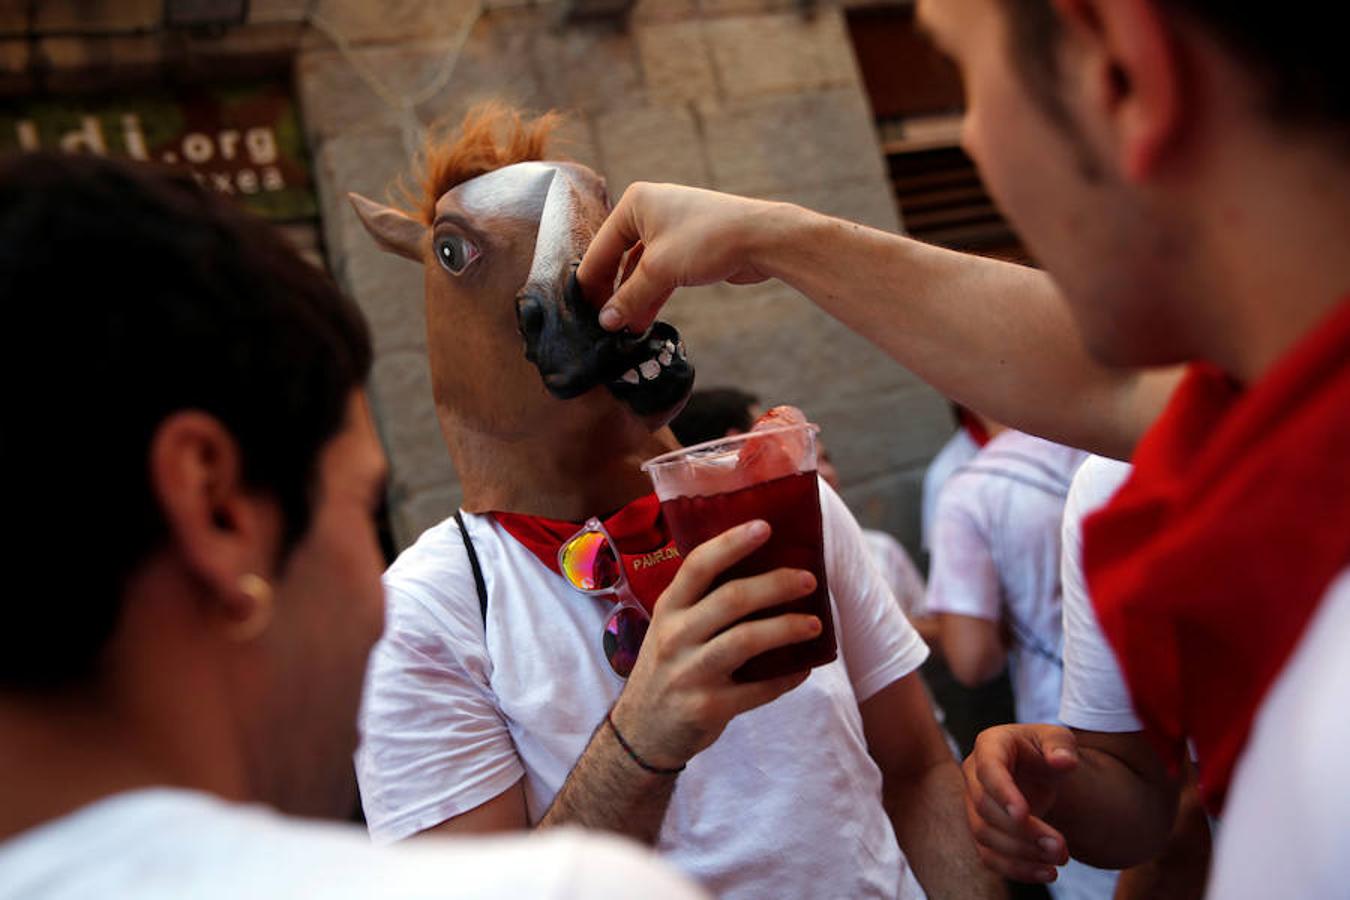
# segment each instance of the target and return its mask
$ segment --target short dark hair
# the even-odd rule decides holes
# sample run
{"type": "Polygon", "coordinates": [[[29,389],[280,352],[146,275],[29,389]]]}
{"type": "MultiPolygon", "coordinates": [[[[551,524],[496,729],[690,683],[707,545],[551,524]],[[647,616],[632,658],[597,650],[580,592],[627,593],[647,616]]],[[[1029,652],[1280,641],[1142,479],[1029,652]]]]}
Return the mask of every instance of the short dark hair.
{"type": "Polygon", "coordinates": [[[724,387],[694,391],[683,411],[671,423],[671,427],[679,441],[686,446],[724,437],[732,430],[743,432],[749,431],[753,423],[750,409],[760,401],[754,395],[738,389],[724,387]]]}
{"type": "Polygon", "coordinates": [[[238,442],[246,485],[277,501],[284,520],[283,553],[308,531],[320,450],[344,427],[351,393],[365,383],[371,364],[371,343],[363,316],[320,271],[301,259],[274,229],[197,185],[190,177],[142,165],[87,157],[35,154],[0,160],[0,300],[6,320],[0,379],[7,398],[0,440],[0,471],[9,527],[4,542],[4,628],[0,632],[0,689],[63,688],[88,681],[119,618],[126,580],[165,539],[166,523],[149,483],[147,456],[153,436],[164,419],[177,411],[200,410],[217,418],[238,442]]]}
{"type": "MultiPolygon", "coordinates": [[[[1272,8],[1267,5],[1227,0],[1158,0],[1160,5],[1208,30],[1257,74],[1264,89],[1266,111],[1274,120],[1290,124],[1328,127],[1343,132],[1350,128],[1350,79],[1346,76],[1341,33],[1311,14],[1321,9],[1310,2],[1296,2],[1293,7],[1272,8]]],[[[1009,21],[1014,60],[1036,94],[1044,101],[1055,89],[1056,74],[1055,59],[1061,26],[1050,0],[1002,0],[1009,21]]],[[[1060,114],[1054,99],[1046,107],[1054,117],[1060,114]]]]}

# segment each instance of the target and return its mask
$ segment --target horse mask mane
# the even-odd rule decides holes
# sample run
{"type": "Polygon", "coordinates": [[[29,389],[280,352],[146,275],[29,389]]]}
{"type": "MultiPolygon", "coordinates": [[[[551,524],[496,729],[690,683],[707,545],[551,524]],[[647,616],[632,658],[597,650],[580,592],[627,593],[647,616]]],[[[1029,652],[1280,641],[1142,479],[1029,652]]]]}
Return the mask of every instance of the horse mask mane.
{"type": "Polygon", "coordinates": [[[524,283],[511,285],[517,326],[526,359],[533,363],[550,394],[561,399],[573,399],[602,386],[655,429],[677,414],[692,390],[694,375],[676,328],[659,321],[644,335],[606,332],[598,323],[598,311],[582,294],[574,275],[578,262],[610,208],[603,180],[586,166],[548,157],[549,137],[562,121],[555,113],[530,121],[499,105],[476,108],[465,118],[454,141],[431,140],[426,148],[419,188],[403,191],[411,209],[399,210],[354,194],[348,195],[364,225],[382,248],[418,262],[442,278],[459,279],[474,265],[488,265],[485,249],[459,235],[443,236],[437,226],[447,220],[483,230],[489,242],[494,230],[534,226],[533,254],[524,283]]]}

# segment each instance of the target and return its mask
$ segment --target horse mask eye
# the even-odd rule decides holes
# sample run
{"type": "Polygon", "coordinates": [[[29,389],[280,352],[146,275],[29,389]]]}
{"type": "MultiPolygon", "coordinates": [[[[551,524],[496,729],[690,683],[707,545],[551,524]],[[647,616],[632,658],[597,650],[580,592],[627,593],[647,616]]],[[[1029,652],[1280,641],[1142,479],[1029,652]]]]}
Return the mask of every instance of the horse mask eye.
{"type": "Polygon", "coordinates": [[[475,245],[458,235],[448,235],[437,239],[435,248],[437,257],[443,266],[453,274],[460,275],[480,254],[475,245]]]}

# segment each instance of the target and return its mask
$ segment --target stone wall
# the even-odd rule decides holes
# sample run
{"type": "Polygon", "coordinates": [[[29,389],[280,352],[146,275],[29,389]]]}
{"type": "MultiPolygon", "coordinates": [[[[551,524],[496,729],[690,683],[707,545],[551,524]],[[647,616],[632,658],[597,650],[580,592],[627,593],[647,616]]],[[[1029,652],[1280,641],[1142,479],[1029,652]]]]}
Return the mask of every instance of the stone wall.
{"type": "MultiPolygon", "coordinates": [[[[475,22],[453,74],[441,90],[415,107],[418,120],[453,119],[478,100],[497,97],[533,110],[556,108],[570,112],[568,153],[605,174],[615,195],[634,180],[673,181],[798,203],[882,228],[896,229],[897,217],[841,13],[829,6],[805,16],[795,4],[761,0],[641,0],[626,27],[603,23],[556,26],[548,8],[490,8],[475,22]]],[[[383,88],[411,95],[434,79],[473,5],[430,7],[407,1],[398,5],[404,24],[387,11],[378,22],[345,21],[341,26],[353,44],[349,55],[319,41],[302,53],[297,76],[325,200],[329,252],[337,271],[374,320],[380,349],[374,395],[396,475],[397,532],[404,541],[451,511],[458,493],[431,411],[420,317],[421,281],[416,267],[375,251],[339,197],[349,188],[380,194],[409,158],[401,116],[360,77],[358,65],[377,75],[383,88]]],[[[767,401],[799,404],[818,422],[845,479],[845,495],[865,523],[894,531],[912,547],[917,541],[917,490],[923,467],[950,430],[944,404],[928,388],[789,289],[776,285],[685,290],[668,309],[668,316],[684,331],[703,385],[735,384],[756,392],[767,401]]]]}
{"type": "MultiPolygon", "coordinates": [[[[375,249],[343,199],[350,189],[381,198],[408,163],[422,124],[454,120],[480,99],[498,98],[534,111],[555,108],[569,112],[566,153],[604,173],[615,196],[633,180],[671,181],[790,201],[889,230],[899,224],[841,11],[828,4],[809,12],[780,0],[639,0],[625,22],[558,24],[555,7],[508,0],[398,0],[251,0],[251,25],[219,36],[182,39],[213,52],[294,52],[296,85],[319,188],[328,256],[338,280],[355,296],[373,323],[377,352],[372,399],[392,464],[394,527],[400,545],[451,512],[459,494],[432,410],[421,308],[421,269],[375,249]]],[[[951,429],[942,400],[875,349],[778,283],[744,288],[716,287],[681,292],[666,313],[685,333],[702,385],[739,385],[770,401],[798,404],[820,425],[845,481],[845,495],[864,524],[885,528],[916,546],[918,485],[923,468],[951,429]]],[[[46,0],[40,4],[52,27],[98,27],[127,31],[154,24],[161,0],[46,0]]],[[[59,51],[68,67],[153,61],[165,41],[128,33],[108,42],[53,38],[49,59],[59,51]]],[[[0,58],[9,74],[20,69],[26,46],[5,42],[0,58]]],[[[0,24],[14,24],[13,0],[0,0],[0,24]]]]}

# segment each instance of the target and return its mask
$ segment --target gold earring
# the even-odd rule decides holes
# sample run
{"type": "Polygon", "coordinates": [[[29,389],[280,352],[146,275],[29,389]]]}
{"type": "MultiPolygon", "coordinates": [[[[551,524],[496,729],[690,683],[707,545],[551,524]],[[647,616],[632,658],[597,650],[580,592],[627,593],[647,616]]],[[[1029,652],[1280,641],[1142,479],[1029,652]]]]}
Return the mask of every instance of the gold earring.
{"type": "Polygon", "coordinates": [[[232,640],[241,643],[246,643],[255,639],[265,631],[271,623],[274,612],[274,599],[272,586],[262,577],[252,573],[247,573],[240,576],[237,582],[237,589],[252,601],[252,608],[245,618],[229,626],[227,633],[232,640]]]}

